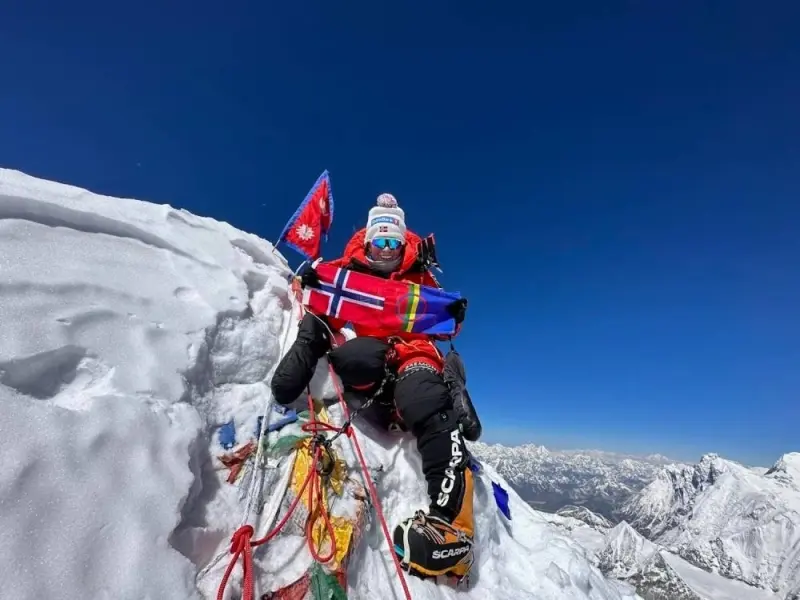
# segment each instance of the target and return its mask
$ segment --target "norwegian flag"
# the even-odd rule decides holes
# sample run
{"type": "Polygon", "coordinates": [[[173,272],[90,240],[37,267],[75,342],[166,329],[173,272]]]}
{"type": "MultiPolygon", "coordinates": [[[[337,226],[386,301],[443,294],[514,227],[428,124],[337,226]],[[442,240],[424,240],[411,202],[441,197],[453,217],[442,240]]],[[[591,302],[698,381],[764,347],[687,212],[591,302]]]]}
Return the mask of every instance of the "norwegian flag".
{"type": "Polygon", "coordinates": [[[322,263],[315,268],[320,281],[318,287],[306,287],[303,291],[302,303],[317,314],[323,314],[377,331],[382,331],[389,335],[403,332],[452,335],[456,329],[455,322],[447,311],[447,305],[460,298],[460,294],[412,283],[388,280],[322,263]]]}
{"type": "MultiPolygon", "coordinates": [[[[305,288],[303,296],[303,304],[314,307],[324,314],[337,318],[351,319],[355,315],[366,316],[367,320],[379,318],[385,306],[385,297],[364,290],[363,279],[368,276],[358,274],[346,269],[336,268],[331,282],[321,280],[319,288],[305,288]]],[[[331,268],[323,265],[323,271],[331,268]]]]}
{"type": "Polygon", "coordinates": [[[333,219],[334,209],[334,203],[331,188],[329,173],[326,169],[318,179],[294,214],[289,220],[280,235],[278,243],[283,242],[307,258],[312,261],[320,256],[321,241],[327,238],[333,219]]]}

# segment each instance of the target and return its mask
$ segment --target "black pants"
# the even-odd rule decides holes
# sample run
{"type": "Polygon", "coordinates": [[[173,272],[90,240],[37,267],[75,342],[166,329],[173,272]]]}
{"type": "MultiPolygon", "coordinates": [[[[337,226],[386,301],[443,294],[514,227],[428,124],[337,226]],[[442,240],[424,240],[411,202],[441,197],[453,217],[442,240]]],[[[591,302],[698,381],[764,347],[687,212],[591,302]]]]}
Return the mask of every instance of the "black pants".
{"type": "MultiPolygon", "coordinates": [[[[416,437],[431,500],[431,509],[447,519],[452,519],[458,513],[463,495],[463,471],[466,467],[467,453],[458,425],[449,388],[440,374],[422,366],[409,368],[399,375],[389,371],[394,381],[384,390],[393,396],[393,403],[405,427],[416,437]],[[442,495],[443,486],[449,493],[442,495]]],[[[346,392],[368,395],[376,391],[387,372],[387,356],[390,346],[381,340],[365,337],[351,339],[332,352],[328,330],[318,318],[307,313],[301,322],[297,338],[279,364],[271,383],[273,394],[277,402],[284,405],[292,403],[303,393],[314,374],[318,360],[330,351],[329,360],[342,381],[346,392]]],[[[376,397],[375,410],[385,410],[391,399],[376,397]]]]}

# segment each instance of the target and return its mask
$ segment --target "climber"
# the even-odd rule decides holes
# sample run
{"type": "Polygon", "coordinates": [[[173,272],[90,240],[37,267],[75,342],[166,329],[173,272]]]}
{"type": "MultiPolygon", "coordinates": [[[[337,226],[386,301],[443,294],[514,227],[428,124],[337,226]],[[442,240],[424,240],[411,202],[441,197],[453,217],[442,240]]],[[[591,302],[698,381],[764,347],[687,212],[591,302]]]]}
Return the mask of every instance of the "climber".
{"type": "MultiPolygon", "coordinates": [[[[297,338],[278,365],[270,385],[277,403],[287,405],[296,400],[309,384],[319,359],[326,354],[348,393],[365,397],[380,392],[374,406],[392,406],[384,424],[398,418],[403,429],[415,435],[430,498],[429,512],[421,511],[399,523],[394,532],[394,546],[402,565],[412,574],[424,578],[443,575],[462,580],[468,576],[473,560],[473,478],[467,465],[468,454],[450,391],[442,375],[444,359],[434,336],[352,325],[357,336],[332,350],[331,334],[346,325],[334,317],[307,312],[300,324],[297,338]]],[[[404,212],[391,194],[381,194],[369,212],[366,227],[355,233],[347,245],[343,256],[326,264],[390,279],[440,287],[420,255],[421,237],[406,228],[404,212]]],[[[459,330],[465,316],[467,301],[461,298],[447,307],[459,330]]],[[[314,287],[319,280],[312,266],[301,274],[301,285],[314,287]]]]}

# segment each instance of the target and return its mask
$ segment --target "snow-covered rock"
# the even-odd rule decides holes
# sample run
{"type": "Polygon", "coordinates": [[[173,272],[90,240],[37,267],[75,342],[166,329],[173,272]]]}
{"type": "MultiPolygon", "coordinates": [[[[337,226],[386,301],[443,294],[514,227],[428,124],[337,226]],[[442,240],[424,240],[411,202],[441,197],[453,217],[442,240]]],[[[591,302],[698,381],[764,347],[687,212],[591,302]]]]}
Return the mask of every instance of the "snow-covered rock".
{"type": "Polygon", "coordinates": [[[620,510],[621,515],[637,529],[650,539],[656,538],[666,530],[672,528],[691,511],[696,495],[709,487],[718,479],[719,475],[728,470],[731,464],[714,453],[703,456],[699,463],[690,467],[675,465],[669,465],[663,468],[652,482],[638,494],[630,499],[620,510]]]}
{"type": "Polygon", "coordinates": [[[618,509],[635,494],[653,481],[664,465],[675,463],[660,454],[641,457],[595,450],[554,451],[538,445],[528,444],[513,447],[478,442],[472,445],[473,451],[484,461],[490,464],[510,482],[521,496],[539,509],[554,512],[566,505],[579,505],[616,522],[618,509]]]}
{"type": "MultiPolygon", "coordinates": [[[[221,425],[234,420],[240,440],[250,436],[268,399],[268,382],[284,342],[294,339],[297,318],[287,289],[287,263],[266,241],[222,223],[167,206],[100,196],[74,187],[39,180],[14,171],[0,170],[0,432],[6,444],[0,458],[0,573],[4,598],[60,598],[185,600],[216,597],[218,571],[204,571],[218,552],[227,553],[231,534],[240,524],[243,497],[238,486],[227,484],[217,457],[222,451],[217,433],[221,425]]],[[[489,465],[476,484],[477,549],[474,587],[464,592],[408,577],[412,598],[616,600],[634,598],[631,588],[606,579],[571,538],[524,502],[489,465]],[[493,502],[490,478],[509,489],[512,520],[507,522],[493,502]]],[[[369,465],[384,470],[376,485],[389,526],[426,503],[427,495],[413,439],[392,440],[357,422],[356,429],[369,465]]],[[[347,574],[350,597],[402,598],[387,543],[373,520],[359,541],[347,574]]],[[[256,578],[262,591],[294,576],[307,556],[306,548],[290,535],[277,538],[255,556],[256,578]]],[[[330,396],[331,386],[322,363],[311,386],[316,396],[330,396]]]]}
{"type": "MultiPolygon", "coordinates": [[[[609,577],[636,590],[645,600],[778,600],[777,596],[739,582],[726,579],[718,574],[706,572],[693,566],[678,556],[671,554],[662,547],[647,540],[624,521],[611,529],[600,525],[601,521],[591,518],[583,520],[564,514],[541,513],[545,519],[581,545],[587,558],[609,577]]],[[[570,509],[560,512],[569,513],[570,509]]]]}
{"type": "Polygon", "coordinates": [[[697,465],[681,469],[666,467],[650,485],[645,488],[624,507],[623,514],[629,519],[632,526],[652,540],[672,550],[693,564],[710,571],[778,593],[781,598],[791,598],[797,591],[800,580],[800,480],[799,474],[800,453],[783,455],[765,474],[713,454],[705,455],[697,465]]]}
{"type": "Polygon", "coordinates": [[[605,538],[605,544],[598,554],[598,566],[606,574],[632,585],[645,600],[777,600],[777,596],[739,582],[728,580],[718,574],[706,572],[694,567],[678,556],[670,553],[662,547],[647,540],[626,523],[622,522],[609,531],[605,538]]]}
{"type": "Polygon", "coordinates": [[[646,540],[626,523],[622,522],[612,529],[606,537],[606,544],[599,557],[599,565],[602,571],[608,575],[628,582],[647,600],[704,600],[697,595],[664,560],[657,546],[646,540]]]}
{"type": "Polygon", "coordinates": [[[606,537],[606,544],[600,555],[600,562],[602,570],[607,574],[616,578],[625,579],[642,570],[645,565],[650,562],[658,551],[658,547],[646,539],[630,527],[626,522],[622,522],[609,531],[606,537]]]}
{"type": "Polygon", "coordinates": [[[777,597],[739,582],[729,581],[717,574],[708,573],[694,567],[679,557],[646,540],[623,521],[608,533],[605,546],[599,556],[599,567],[609,576],[616,577],[632,585],[645,600],[777,600],[777,597]]]}
{"type": "Polygon", "coordinates": [[[597,514],[585,507],[568,505],[560,509],[555,513],[561,516],[574,518],[584,522],[589,526],[599,531],[610,529],[613,525],[609,520],[602,516],[597,514]]]}

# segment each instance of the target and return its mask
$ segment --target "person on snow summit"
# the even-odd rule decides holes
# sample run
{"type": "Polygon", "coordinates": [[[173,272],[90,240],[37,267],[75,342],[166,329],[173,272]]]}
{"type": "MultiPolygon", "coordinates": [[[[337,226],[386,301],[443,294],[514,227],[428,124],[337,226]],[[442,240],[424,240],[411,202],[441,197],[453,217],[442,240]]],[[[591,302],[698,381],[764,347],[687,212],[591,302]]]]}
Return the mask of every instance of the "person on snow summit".
{"type": "MultiPolygon", "coordinates": [[[[376,398],[372,408],[382,407],[401,421],[401,427],[415,435],[431,502],[429,512],[420,511],[400,523],[394,530],[393,541],[401,563],[411,573],[422,578],[446,575],[461,580],[468,575],[473,562],[473,478],[467,465],[468,454],[454,409],[452,397],[442,375],[444,359],[433,338],[429,335],[368,330],[354,325],[357,336],[331,351],[330,330],[337,331],[346,324],[328,316],[319,316],[307,312],[300,324],[297,338],[278,366],[271,385],[275,400],[282,405],[292,404],[307,387],[315,371],[317,361],[327,353],[348,394],[361,394],[364,399],[379,390],[388,368],[393,376],[392,385],[376,398]]],[[[368,216],[367,226],[354,234],[341,257],[328,263],[337,267],[355,270],[390,279],[441,287],[417,255],[421,237],[406,228],[404,212],[391,194],[381,194],[368,216]]],[[[467,299],[459,299],[448,307],[459,331],[465,316],[467,299]]],[[[301,275],[301,285],[313,287],[319,280],[311,266],[301,275]]],[[[387,417],[382,425],[390,425],[387,417]]]]}

